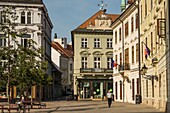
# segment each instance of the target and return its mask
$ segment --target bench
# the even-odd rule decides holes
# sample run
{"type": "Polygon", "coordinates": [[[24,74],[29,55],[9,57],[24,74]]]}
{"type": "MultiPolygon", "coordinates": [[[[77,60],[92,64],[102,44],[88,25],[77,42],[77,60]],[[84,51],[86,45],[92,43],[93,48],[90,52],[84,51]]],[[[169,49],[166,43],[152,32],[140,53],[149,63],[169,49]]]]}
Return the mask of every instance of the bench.
{"type": "Polygon", "coordinates": [[[32,108],[36,108],[33,106],[37,106],[37,108],[46,108],[46,103],[44,103],[37,101],[24,101],[24,105],[30,106],[32,108]]]}
{"type": "Polygon", "coordinates": [[[39,101],[34,101],[32,105],[34,106],[38,106],[38,108],[46,108],[46,103],[38,102],[39,101]]]}

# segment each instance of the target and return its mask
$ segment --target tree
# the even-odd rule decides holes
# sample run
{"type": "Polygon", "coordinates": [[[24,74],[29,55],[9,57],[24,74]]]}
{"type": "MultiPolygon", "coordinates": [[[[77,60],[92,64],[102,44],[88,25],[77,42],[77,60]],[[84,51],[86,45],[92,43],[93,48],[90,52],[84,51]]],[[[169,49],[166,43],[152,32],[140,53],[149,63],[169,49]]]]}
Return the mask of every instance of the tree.
{"type": "Polygon", "coordinates": [[[0,24],[0,73],[0,87],[1,87],[7,84],[7,90],[8,102],[10,102],[9,91],[11,86],[15,86],[19,88],[22,92],[22,93],[28,89],[28,87],[30,87],[34,85],[48,84],[51,80],[52,77],[46,74],[47,67],[47,63],[44,59],[42,49],[36,47],[37,43],[33,40],[29,38],[27,46],[24,46],[16,39],[21,38],[28,33],[24,32],[20,32],[15,29],[16,26],[15,21],[18,17],[12,7],[4,7],[4,9],[1,14],[2,21],[1,19],[0,24]]]}

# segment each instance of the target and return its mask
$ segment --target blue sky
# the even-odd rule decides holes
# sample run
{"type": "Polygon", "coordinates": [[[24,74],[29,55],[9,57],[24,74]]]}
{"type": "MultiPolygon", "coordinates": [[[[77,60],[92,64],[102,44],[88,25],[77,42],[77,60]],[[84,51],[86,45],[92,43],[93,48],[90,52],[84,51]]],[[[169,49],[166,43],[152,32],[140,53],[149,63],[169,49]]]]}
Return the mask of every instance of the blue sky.
{"type": "MultiPolygon", "coordinates": [[[[66,37],[68,40],[68,44],[71,40],[71,31],[75,29],[76,28],[93,15],[100,10],[100,6],[96,6],[99,4],[101,4],[101,0],[43,0],[44,4],[45,4],[48,11],[49,15],[54,27],[52,32],[52,36],[54,36],[54,33],[57,33],[58,37],[66,37]]],[[[120,10],[121,0],[103,0],[104,4],[108,4],[107,5],[105,8],[107,9],[107,13],[112,14],[120,14],[121,12],[120,10]]]]}

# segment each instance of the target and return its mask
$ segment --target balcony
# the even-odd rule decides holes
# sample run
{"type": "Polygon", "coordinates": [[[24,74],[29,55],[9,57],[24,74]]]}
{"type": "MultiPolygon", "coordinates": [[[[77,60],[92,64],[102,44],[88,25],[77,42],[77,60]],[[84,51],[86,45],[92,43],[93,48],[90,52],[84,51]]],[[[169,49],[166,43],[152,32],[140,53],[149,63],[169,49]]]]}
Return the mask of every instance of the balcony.
{"type": "Polygon", "coordinates": [[[80,68],[80,73],[113,73],[113,69],[101,68],[80,68]]]}
{"type": "Polygon", "coordinates": [[[125,63],[121,65],[119,65],[118,69],[120,73],[124,73],[125,71],[129,71],[130,69],[130,64],[129,63],[125,63]]]}

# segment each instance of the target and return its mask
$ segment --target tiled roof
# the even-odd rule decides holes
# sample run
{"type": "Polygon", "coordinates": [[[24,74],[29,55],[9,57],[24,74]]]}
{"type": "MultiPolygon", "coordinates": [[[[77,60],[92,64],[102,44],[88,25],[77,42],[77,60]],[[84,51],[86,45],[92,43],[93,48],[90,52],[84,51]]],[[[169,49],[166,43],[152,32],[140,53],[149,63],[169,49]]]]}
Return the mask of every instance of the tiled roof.
{"type": "Polygon", "coordinates": [[[0,0],[0,2],[4,2],[17,3],[22,3],[35,4],[43,4],[43,1],[41,0],[0,0]]]}
{"type": "Polygon", "coordinates": [[[63,48],[58,42],[52,42],[52,47],[56,50],[61,54],[63,55],[61,56],[69,57],[73,57],[73,51],[72,51],[68,49],[63,48]]]}
{"type": "MultiPolygon", "coordinates": [[[[104,12],[102,11],[104,10],[99,10],[99,11],[88,19],[82,24],[77,28],[87,28],[85,27],[89,26],[89,22],[93,27],[95,24],[95,19],[104,12]]],[[[118,16],[119,18],[119,14],[107,14],[109,18],[110,17],[112,19],[112,23],[118,16]]]]}

